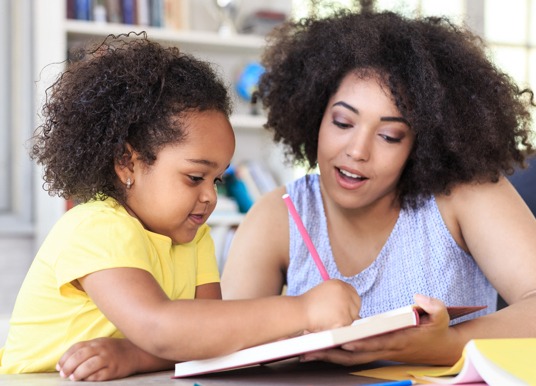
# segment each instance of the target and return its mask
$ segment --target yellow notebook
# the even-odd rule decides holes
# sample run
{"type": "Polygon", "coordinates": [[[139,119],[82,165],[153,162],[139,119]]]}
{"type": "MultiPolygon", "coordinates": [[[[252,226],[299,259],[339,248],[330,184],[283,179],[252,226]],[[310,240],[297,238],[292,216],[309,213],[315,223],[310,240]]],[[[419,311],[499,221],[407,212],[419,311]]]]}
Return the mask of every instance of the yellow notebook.
{"type": "Polygon", "coordinates": [[[435,371],[428,369],[424,371],[414,370],[409,372],[414,378],[441,384],[459,384],[479,382],[483,381],[492,386],[518,386],[536,385],[536,338],[521,338],[517,339],[478,339],[472,340],[466,345],[461,359],[453,366],[446,370],[442,368],[435,371]]]}

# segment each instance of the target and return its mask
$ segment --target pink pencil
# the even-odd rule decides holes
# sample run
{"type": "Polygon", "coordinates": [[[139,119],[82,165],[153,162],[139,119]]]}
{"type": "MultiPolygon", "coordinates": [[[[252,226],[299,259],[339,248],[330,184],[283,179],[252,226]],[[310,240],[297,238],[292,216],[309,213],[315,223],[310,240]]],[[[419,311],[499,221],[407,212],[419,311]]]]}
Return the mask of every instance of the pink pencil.
{"type": "Polygon", "coordinates": [[[289,212],[293,218],[304,241],[319,271],[323,280],[329,280],[330,278],[319,256],[317,251],[314,246],[306,229],[305,228],[303,223],[289,195],[285,193],[282,197],[286,204],[288,208],[289,212]]]}

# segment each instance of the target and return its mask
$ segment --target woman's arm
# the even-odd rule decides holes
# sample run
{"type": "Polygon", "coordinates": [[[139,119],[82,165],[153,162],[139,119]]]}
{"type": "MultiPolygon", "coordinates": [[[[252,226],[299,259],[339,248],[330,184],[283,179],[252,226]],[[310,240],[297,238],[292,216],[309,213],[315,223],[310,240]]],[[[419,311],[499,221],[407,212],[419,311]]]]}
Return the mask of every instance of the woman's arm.
{"type": "Polygon", "coordinates": [[[289,229],[287,208],[281,196],[286,192],[283,186],[259,199],[250,210],[237,230],[232,242],[222,276],[222,291],[224,299],[236,299],[255,298],[281,294],[285,281],[286,272],[289,262],[289,229]]]}
{"type": "Polygon", "coordinates": [[[455,328],[462,344],[473,338],[516,337],[536,337],[536,325],[529,322],[536,317],[536,220],[528,207],[507,179],[503,178],[497,183],[463,185],[454,190],[451,196],[446,196],[438,204],[448,226],[458,243],[469,251],[490,282],[509,305],[504,309],[492,314],[459,325],[455,328]]]}
{"type": "Polygon", "coordinates": [[[398,332],[345,345],[343,350],[332,350],[305,355],[305,360],[325,360],[343,364],[358,364],[380,359],[417,363],[451,365],[460,357],[464,346],[470,339],[483,338],[536,337],[536,326],[533,322],[536,318],[536,219],[511,185],[505,178],[496,183],[478,184],[460,186],[453,190],[451,195],[436,198],[444,220],[453,236],[460,246],[470,252],[486,276],[509,305],[503,310],[449,327],[446,309],[440,301],[418,296],[416,300],[431,316],[423,325],[413,329],[398,332]]]}

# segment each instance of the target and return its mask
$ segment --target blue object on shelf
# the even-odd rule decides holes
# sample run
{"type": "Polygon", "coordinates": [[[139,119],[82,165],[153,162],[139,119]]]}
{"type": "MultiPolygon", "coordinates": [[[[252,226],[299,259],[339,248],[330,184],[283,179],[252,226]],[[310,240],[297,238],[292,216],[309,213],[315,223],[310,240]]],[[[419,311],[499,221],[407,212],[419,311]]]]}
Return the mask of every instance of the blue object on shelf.
{"type": "Polygon", "coordinates": [[[257,62],[253,62],[246,65],[243,69],[236,82],[236,90],[240,98],[241,98],[249,102],[251,101],[253,93],[257,90],[258,84],[261,76],[265,71],[264,67],[259,63],[257,62]]]}
{"type": "Polygon", "coordinates": [[[239,211],[242,213],[246,213],[250,209],[253,204],[253,200],[248,192],[244,182],[237,178],[233,167],[231,165],[226,171],[223,177],[224,182],[226,186],[227,194],[235,199],[238,205],[239,211]]]}

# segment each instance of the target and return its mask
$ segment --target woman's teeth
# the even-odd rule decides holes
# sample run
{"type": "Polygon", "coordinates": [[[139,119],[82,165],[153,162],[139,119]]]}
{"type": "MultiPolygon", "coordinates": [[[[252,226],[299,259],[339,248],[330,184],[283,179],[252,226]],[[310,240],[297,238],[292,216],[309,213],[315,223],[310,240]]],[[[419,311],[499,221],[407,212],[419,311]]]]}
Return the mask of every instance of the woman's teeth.
{"type": "Polygon", "coordinates": [[[345,170],[339,169],[339,172],[343,175],[351,178],[358,179],[363,179],[363,177],[359,175],[351,173],[345,170]]]}

